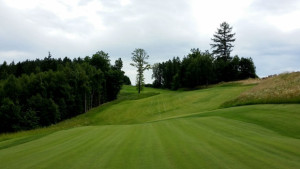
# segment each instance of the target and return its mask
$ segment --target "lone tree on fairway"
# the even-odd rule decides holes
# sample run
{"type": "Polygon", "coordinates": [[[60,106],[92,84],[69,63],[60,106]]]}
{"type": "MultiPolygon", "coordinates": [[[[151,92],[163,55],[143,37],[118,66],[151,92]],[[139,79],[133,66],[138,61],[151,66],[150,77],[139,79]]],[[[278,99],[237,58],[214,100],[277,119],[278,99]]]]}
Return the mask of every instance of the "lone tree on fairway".
{"type": "Polygon", "coordinates": [[[132,53],[132,60],[134,63],[129,64],[137,68],[137,70],[136,84],[137,88],[139,94],[143,88],[144,82],[144,74],[143,76],[144,71],[150,69],[150,65],[145,60],[149,58],[149,57],[144,49],[137,48],[139,49],[135,49],[132,53]]]}
{"type": "Polygon", "coordinates": [[[217,31],[213,36],[215,37],[211,39],[214,43],[212,44],[210,44],[213,50],[212,52],[217,58],[217,59],[221,58],[225,61],[232,59],[230,57],[230,52],[233,50],[230,48],[234,47],[231,43],[235,41],[234,35],[235,37],[235,33],[231,33],[232,29],[228,23],[227,22],[223,22],[217,30],[217,31]]]}

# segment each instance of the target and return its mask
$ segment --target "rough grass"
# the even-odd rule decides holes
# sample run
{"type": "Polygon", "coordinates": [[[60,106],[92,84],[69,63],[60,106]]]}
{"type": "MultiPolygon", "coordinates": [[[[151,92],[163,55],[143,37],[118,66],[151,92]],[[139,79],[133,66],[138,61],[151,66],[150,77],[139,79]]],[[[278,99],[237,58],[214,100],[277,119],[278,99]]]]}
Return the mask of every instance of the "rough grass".
{"type": "Polygon", "coordinates": [[[271,104],[294,103],[300,103],[300,72],[296,72],[292,73],[286,74],[281,74],[261,81],[258,85],[252,88],[252,89],[242,93],[241,95],[234,99],[226,102],[221,106],[223,107],[227,107],[244,105],[259,104],[271,104]]]}
{"type": "Polygon", "coordinates": [[[179,168],[229,168],[234,169],[249,168],[300,168],[300,104],[254,105],[226,108],[220,109],[220,105],[239,96],[243,92],[253,88],[253,84],[244,84],[236,83],[218,85],[207,89],[191,91],[172,91],[147,88],[141,95],[136,94],[135,88],[130,86],[124,86],[118,100],[103,105],[77,117],[46,128],[9,134],[0,134],[0,169],[65,168],[110,168],[114,169],[155,168],[179,168]]]}

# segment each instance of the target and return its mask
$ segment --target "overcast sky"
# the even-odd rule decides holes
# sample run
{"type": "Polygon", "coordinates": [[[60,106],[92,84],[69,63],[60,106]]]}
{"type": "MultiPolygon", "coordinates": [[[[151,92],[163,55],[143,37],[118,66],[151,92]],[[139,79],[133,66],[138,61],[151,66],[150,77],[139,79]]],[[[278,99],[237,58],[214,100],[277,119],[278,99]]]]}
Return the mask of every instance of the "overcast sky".
{"type": "MultiPolygon", "coordinates": [[[[91,56],[96,52],[102,50],[109,53],[112,63],[121,56],[124,64],[123,69],[134,84],[136,71],[130,64],[132,51],[136,48],[144,48],[150,56],[149,60],[151,64],[168,60],[176,56],[182,58],[189,53],[191,48],[198,48],[203,51],[210,50],[211,38],[222,21],[226,21],[232,26],[236,36],[236,40],[232,55],[236,54],[242,57],[252,57],[256,66],[257,73],[260,77],[290,71],[300,71],[300,0],[294,0],[175,0],[39,0],[0,0],[0,63],[13,61],[17,62],[26,60],[46,57],[49,50],[55,58],[68,56],[69,58],[91,56]]],[[[152,82],[151,77],[152,72],[148,71],[146,75],[146,83],[152,82]]]]}

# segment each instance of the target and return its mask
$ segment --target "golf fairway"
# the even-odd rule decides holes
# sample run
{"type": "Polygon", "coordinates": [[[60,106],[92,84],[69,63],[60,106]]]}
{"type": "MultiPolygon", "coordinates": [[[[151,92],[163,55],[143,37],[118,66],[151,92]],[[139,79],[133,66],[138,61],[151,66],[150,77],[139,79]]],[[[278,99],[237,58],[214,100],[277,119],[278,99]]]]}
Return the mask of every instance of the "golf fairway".
{"type": "MultiPolygon", "coordinates": [[[[72,127],[50,132],[45,131],[43,135],[24,134],[7,139],[3,139],[0,143],[0,169],[47,168],[51,169],[68,168],[85,168],[132,169],[137,168],[144,169],[151,168],[155,169],[176,168],[180,169],[189,168],[240,168],[280,168],[300,168],[300,104],[256,105],[219,109],[219,105],[251,87],[252,86],[230,86],[228,87],[217,87],[209,89],[184,92],[178,92],[149,89],[144,92],[157,92],[161,94],[139,99],[124,100],[117,103],[97,108],[77,118],[88,121],[86,125],[72,127]]],[[[133,87],[126,87],[122,90],[130,93],[133,87]]]]}

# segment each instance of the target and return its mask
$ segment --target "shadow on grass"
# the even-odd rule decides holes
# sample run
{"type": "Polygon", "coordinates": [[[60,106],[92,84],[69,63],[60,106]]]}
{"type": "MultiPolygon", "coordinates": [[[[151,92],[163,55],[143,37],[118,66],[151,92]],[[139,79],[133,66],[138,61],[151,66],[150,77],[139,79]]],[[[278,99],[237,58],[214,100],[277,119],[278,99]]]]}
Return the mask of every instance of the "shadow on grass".
{"type": "Polygon", "coordinates": [[[104,104],[100,106],[94,108],[89,111],[89,112],[81,114],[71,119],[68,119],[60,122],[54,125],[49,126],[44,128],[39,128],[32,130],[22,131],[11,133],[4,133],[0,134],[0,150],[3,149],[15,146],[39,139],[60,130],[64,130],[80,126],[85,126],[93,124],[92,117],[110,107],[123,101],[130,100],[137,100],[146,98],[154,96],[159,94],[161,93],[153,92],[147,92],[139,94],[137,93],[128,93],[124,92],[119,94],[118,99],[104,104]]]}
{"type": "Polygon", "coordinates": [[[274,98],[258,99],[254,99],[250,98],[246,100],[241,100],[238,98],[225,102],[222,104],[221,104],[219,108],[225,108],[234,107],[250,105],[267,104],[300,104],[300,97],[297,97],[293,98],[274,98]]]}
{"type": "Polygon", "coordinates": [[[39,139],[52,133],[54,132],[48,132],[46,133],[39,134],[35,135],[31,135],[26,137],[11,139],[13,140],[10,139],[4,140],[1,141],[9,141],[9,143],[1,145],[0,146],[0,150],[11,147],[26,143],[27,142],[28,142],[39,139]]]}
{"type": "Polygon", "coordinates": [[[153,92],[147,92],[138,94],[138,93],[127,92],[123,92],[119,94],[118,99],[104,104],[99,106],[92,109],[88,112],[82,115],[88,118],[90,120],[88,125],[94,124],[95,122],[95,116],[99,115],[99,113],[101,113],[112,106],[120,103],[124,101],[134,100],[138,100],[147,98],[155,96],[160,94],[161,93],[153,92]]]}
{"type": "Polygon", "coordinates": [[[218,87],[232,87],[247,86],[253,86],[257,85],[257,83],[249,84],[244,84],[240,82],[220,82],[222,83],[214,84],[206,85],[202,85],[191,88],[180,88],[176,91],[192,91],[206,89],[218,87]]]}
{"type": "Polygon", "coordinates": [[[193,118],[220,117],[243,122],[257,125],[277,133],[283,136],[298,139],[300,139],[300,126],[297,119],[299,119],[299,115],[297,115],[297,110],[292,107],[298,104],[289,104],[291,105],[281,104],[271,105],[265,104],[266,105],[261,105],[249,105],[238,107],[233,107],[197,113],[184,116],[166,119],[154,121],[150,122],[150,123],[163,121],[168,120],[174,120],[182,118],[182,119],[187,118],[193,118]],[[283,107],[288,105],[290,108],[283,107]]]}
{"type": "Polygon", "coordinates": [[[118,100],[117,98],[116,102],[119,102],[127,100],[137,100],[146,98],[154,96],[160,94],[160,93],[153,92],[141,93],[140,94],[136,93],[132,93],[128,92],[129,93],[124,92],[120,94],[118,100]]]}

